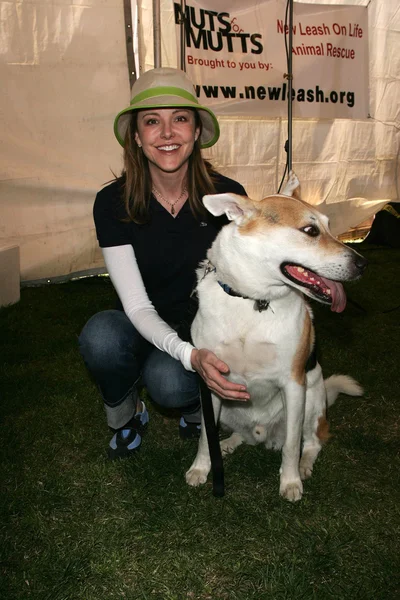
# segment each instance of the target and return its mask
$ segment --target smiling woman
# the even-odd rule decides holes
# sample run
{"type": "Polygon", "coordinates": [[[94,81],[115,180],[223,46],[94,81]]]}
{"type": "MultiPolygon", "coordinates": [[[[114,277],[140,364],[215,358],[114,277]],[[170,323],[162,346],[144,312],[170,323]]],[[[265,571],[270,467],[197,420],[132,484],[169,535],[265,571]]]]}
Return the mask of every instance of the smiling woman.
{"type": "Polygon", "coordinates": [[[85,326],[80,337],[80,350],[89,371],[97,383],[103,398],[109,426],[115,431],[108,449],[108,456],[112,459],[130,455],[141,446],[143,432],[149,419],[147,409],[138,394],[138,384],[143,382],[155,404],[181,409],[180,434],[183,438],[198,437],[200,428],[199,373],[208,386],[223,398],[244,401],[249,397],[244,386],[229,382],[223,375],[228,373],[229,367],[209,350],[196,348],[191,344],[189,330],[196,311],[190,296],[195,284],[195,271],[222,226],[228,222],[225,218],[212,216],[203,208],[202,199],[205,194],[231,192],[245,196],[245,190],[240,184],[219,174],[202,158],[201,149],[211,146],[219,139],[219,127],[215,114],[199,104],[192,84],[185,73],[176,69],[162,68],[145,72],[133,85],[131,105],[120,112],[115,119],[114,131],[118,141],[124,148],[124,168],[121,176],[97,194],[94,207],[94,218],[98,238],[109,274],[119,298],[119,310],[109,310],[94,315],[85,326]]]}
{"type": "Polygon", "coordinates": [[[137,122],[137,130],[134,137],[136,142],[147,158],[153,185],[152,190],[159,202],[170,211],[172,215],[177,214],[184,204],[188,196],[188,192],[186,183],[189,158],[193,152],[194,144],[200,133],[200,124],[196,124],[194,109],[179,108],[175,109],[162,108],[157,111],[153,109],[138,111],[137,122]],[[175,188],[181,178],[181,193],[176,197],[175,188]],[[163,193],[158,190],[162,187],[166,188],[163,193]]]}

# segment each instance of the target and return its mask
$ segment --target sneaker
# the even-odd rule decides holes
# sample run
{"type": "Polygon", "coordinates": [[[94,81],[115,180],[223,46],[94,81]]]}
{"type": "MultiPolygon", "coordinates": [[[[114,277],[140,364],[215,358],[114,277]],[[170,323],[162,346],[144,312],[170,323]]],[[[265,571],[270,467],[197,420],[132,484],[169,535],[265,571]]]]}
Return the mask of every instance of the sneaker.
{"type": "Polygon", "coordinates": [[[195,423],[187,422],[182,415],[180,420],[179,427],[179,434],[181,439],[197,439],[200,437],[201,429],[201,423],[195,423]]]}
{"type": "Polygon", "coordinates": [[[149,421],[149,416],[144,402],[142,400],[142,411],[135,414],[134,416],[123,428],[116,431],[109,444],[108,453],[108,458],[112,460],[129,456],[134,452],[139,449],[142,441],[142,436],[146,428],[149,421]]]}

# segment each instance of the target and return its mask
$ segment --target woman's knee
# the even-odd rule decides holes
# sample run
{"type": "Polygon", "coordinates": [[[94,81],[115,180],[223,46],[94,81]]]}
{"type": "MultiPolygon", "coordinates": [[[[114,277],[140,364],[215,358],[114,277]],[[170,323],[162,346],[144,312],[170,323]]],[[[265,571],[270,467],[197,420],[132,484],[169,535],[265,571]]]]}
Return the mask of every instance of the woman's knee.
{"type": "Polygon", "coordinates": [[[197,373],[187,371],[182,364],[166,354],[159,351],[154,351],[150,356],[145,363],[142,375],[144,383],[153,401],[162,406],[170,408],[181,408],[187,406],[191,406],[199,401],[199,386],[197,373]]]}
{"type": "Polygon", "coordinates": [[[79,337],[79,345],[80,353],[88,366],[98,367],[104,364],[104,368],[112,362],[126,344],[129,339],[125,332],[124,320],[126,320],[126,316],[121,311],[113,310],[108,310],[96,314],[91,317],[84,327],[79,337]]]}

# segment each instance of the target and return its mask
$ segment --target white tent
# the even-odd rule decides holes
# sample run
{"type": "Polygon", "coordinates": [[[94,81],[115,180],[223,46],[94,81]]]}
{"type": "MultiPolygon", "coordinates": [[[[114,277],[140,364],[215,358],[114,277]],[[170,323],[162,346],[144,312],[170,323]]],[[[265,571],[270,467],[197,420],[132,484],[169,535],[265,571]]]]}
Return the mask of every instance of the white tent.
{"type": "MultiPolygon", "coordinates": [[[[0,105],[2,143],[0,147],[0,250],[12,246],[19,246],[21,281],[49,280],[84,272],[96,272],[103,264],[93,225],[92,207],[96,191],[122,169],[121,150],[112,133],[113,119],[117,112],[129,104],[130,95],[127,56],[123,0],[1,0],[0,41],[2,91],[0,105]]],[[[303,197],[330,215],[334,234],[340,234],[371,216],[385,203],[398,200],[400,85],[400,6],[398,0],[371,0],[369,6],[370,100],[370,118],[364,121],[296,119],[293,124],[293,164],[302,184],[303,197]]],[[[282,119],[269,119],[267,115],[264,119],[221,118],[221,137],[219,143],[204,153],[221,172],[240,181],[251,197],[260,198],[277,190],[286,160],[284,145],[287,135],[287,123],[282,119]]],[[[138,12],[141,70],[153,67],[152,0],[138,0],[138,12]]],[[[162,66],[179,66],[176,50],[172,0],[161,0],[162,66]]]]}

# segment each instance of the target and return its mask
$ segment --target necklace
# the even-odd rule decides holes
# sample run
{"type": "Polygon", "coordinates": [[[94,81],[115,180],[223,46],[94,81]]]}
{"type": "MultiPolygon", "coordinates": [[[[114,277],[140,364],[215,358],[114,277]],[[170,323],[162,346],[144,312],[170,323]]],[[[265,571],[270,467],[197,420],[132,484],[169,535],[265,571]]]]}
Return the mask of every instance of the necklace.
{"type": "Polygon", "coordinates": [[[175,210],[174,206],[182,199],[187,192],[187,190],[186,186],[184,186],[180,195],[177,199],[173,202],[172,203],[168,200],[153,186],[152,190],[154,194],[167,204],[171,206],[171,214],[173,215],[175,214],[175,210]]]}

